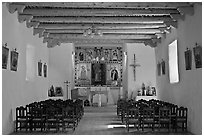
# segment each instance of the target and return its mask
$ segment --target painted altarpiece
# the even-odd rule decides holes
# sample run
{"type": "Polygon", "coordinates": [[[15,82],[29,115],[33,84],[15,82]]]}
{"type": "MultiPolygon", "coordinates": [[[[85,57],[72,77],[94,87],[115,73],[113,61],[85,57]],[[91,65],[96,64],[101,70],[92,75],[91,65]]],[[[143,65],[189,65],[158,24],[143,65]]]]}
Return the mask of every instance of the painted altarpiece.
{"type": "Polygon", "coordinates": [[[85,87],[92,86],[122,86],[122,47],[106,47],[108,48],[102,47],[75,47],[75,86],[81,86],[85,87]]]}

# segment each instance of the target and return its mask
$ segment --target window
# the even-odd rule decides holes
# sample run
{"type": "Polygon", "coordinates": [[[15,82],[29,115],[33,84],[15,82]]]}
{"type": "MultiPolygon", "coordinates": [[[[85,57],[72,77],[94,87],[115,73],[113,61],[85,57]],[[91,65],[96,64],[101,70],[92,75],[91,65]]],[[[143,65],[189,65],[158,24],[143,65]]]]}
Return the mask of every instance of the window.
{"type": "Polygon", "coordinates": [[[168,49],[169,47],[169,75],[170,83],[178,83],[179,81],[178,65],[178,60],[177,45],[177,40],[173,41],[173,42],[169,44],[168,49]]]}

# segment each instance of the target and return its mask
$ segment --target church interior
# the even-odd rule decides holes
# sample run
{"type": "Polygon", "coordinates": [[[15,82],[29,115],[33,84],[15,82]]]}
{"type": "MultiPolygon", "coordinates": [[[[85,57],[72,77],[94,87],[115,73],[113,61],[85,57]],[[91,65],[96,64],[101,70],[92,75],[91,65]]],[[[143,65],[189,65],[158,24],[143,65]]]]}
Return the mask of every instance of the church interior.
{"type": "Polygon", "coordinates": [[[3,135],[11,134],[16,135],[22,134],[27,135],[35,134],[40,135],[68,135],[153,135],[158,134],[171,135],[202,134],[202,2],[197,2],[2,2],[2,9],[2,131],[3,135]]]}

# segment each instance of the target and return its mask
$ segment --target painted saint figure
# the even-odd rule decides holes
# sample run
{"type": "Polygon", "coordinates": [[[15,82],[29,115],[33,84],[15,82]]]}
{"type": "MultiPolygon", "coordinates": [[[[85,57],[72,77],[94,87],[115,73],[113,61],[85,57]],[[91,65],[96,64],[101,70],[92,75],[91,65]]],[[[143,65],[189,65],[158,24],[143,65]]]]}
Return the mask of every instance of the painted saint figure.
{"type": "Polygon", "coordinates": [[[100,81],[101,79],[101,71],[100,64],[96,63],[96,65],[95,63],[93,69],[94,67],[95,78],[94,76],[95,80],[96,81],[100,81]]]}
{"type": "Polygon", "coordinates": [[[114,68],[111,72],[111,77],[113,81],[117,81],[118,79],[118,70],[117,72],[116,67],[114,67],[114,68]]]}
{"type": "Polygon", "coordinates": [[[82,66],[81,69],[81,80],[86,80],[86,70],[85,66],[82,66]]]}
{"type": "Polygon", "coordinates": [[[82,61],[84,60],[84,56],[83,52],[80,52],[79,55],[79,60],[82,61]]]}
{"type": "Polygon", "coordinates": [[[113,61],[117,61],[118,57],[117,50],[113,50],[112,53],[112,59],[113,61]]]}

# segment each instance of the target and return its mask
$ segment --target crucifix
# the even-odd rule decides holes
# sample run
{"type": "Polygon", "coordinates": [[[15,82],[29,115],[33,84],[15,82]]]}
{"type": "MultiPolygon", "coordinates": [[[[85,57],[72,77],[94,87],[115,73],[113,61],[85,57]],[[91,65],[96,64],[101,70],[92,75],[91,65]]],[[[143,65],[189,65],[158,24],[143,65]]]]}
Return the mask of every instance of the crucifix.
{"type": "Polygon", "coordinates": [[[130,64],[131,67],[133,67],[134,78],[134,82],[136,79],[136,74],[135,76],[136,71],[136,67],[139,67],[141,65],[136,63],[135,53],[134,55],[134,59],[133,62],[134,60],[133,64],[130,64]]]}

